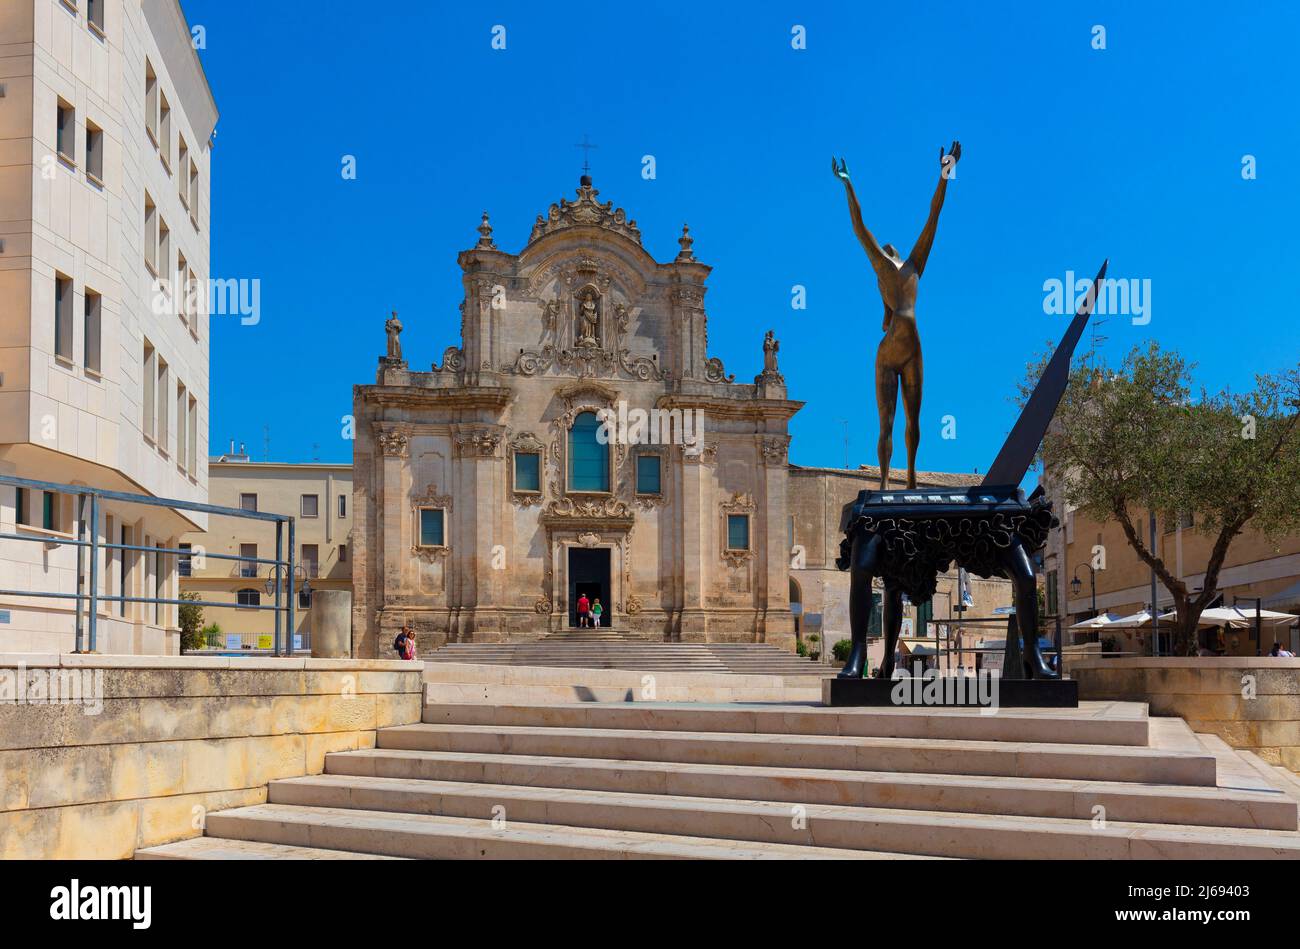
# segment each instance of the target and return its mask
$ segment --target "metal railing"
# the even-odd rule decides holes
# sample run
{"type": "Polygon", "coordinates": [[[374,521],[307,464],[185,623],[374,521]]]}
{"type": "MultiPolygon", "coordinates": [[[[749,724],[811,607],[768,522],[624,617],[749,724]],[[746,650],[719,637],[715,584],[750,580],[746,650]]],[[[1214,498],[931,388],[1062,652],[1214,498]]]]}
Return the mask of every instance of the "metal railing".
{"type": "Polygon", "coordinates": [[[75,546],[76,550],[76,593],[25,590],[0,589],[0,597],[32,597],[76,601],[75,652],[96,652],[99,603],[133,603],[220,608],[236,607],[234,603],[175,598],[114,595],[99,592],[99,551],[130,551],[190,558],[198,555],[192,549],[112,543],[110,538],[100,541],[99,516],[103,500],[269,522],[274,522],[276,531],[275,559],[251,558],[236,554],[202,553],[204,558],[270,565],[274,581],[274,604],[238,608],[274,611],[274,656],[293,655],[296,593],[284,578],[295,578],[295,521],[292,516],[238,509],[197,502],[105,490],[88,486],[39,481],[0,474],[0,484],[22,490],[48,492],[76,497],[76,539],[18,532],[25,525],[16,524],[14,533],[0,531],[0,540],[75,546]]]}

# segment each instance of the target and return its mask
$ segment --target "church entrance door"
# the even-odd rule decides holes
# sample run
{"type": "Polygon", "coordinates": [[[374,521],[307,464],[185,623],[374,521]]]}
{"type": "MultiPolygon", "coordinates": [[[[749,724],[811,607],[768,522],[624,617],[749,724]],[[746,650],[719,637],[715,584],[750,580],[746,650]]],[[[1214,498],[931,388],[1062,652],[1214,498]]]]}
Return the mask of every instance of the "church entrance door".
{"type": "Polygon", "coordinates": [[[587,548],[571,547],[568,556],[568,582],[569,626],[577,627],[577,616],[576,605],[579,598],[585,594],[590,602],[599,598],[604,611],[601,622],[602,628],[611,625],[612,615],[610,588],[610,574],[611,552],[609,548],[587,548]]]}

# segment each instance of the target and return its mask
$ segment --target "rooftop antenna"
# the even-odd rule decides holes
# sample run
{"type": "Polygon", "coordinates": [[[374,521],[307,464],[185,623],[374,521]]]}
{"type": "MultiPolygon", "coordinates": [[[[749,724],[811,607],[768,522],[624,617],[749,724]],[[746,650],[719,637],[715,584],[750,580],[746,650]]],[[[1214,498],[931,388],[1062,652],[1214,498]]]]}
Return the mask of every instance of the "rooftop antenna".
{"type": "Polygon", "coordinates": [[[589,142],[587,134],[584,133],[584,142],[573,146],[584,150],[583,178],[589,180],[590,176],[589,153],[591,149],[600,147],[589,142]]]}

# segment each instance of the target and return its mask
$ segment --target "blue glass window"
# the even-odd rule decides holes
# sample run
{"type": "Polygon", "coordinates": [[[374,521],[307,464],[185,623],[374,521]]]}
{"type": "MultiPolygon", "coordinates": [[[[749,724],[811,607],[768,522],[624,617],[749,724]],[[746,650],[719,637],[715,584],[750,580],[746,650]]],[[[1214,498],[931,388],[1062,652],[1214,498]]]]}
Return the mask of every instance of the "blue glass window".
{"type": "Polygon", "coordinates": [[[439,547],[444,546],[444,511],[440,509],[430,509],[426,508],[420,510],[420,546],[426,546],[439,547]]]}
{"type": "Polygon", "coordinates": [[[640,494],[656,495],[661,493],[661,458],[656,455],[637,455],[637,476],[636,491],[640,494]]]}
{"type": "Polygon", "coordinates": [[[521,453],[517,452],[514,456],[514,488],[518,491],[540,491],[540,456],[536,453],[521,453]]]}
{"type": "Polygon", "coordinates": [[[597,434],[601,424],[594,412],[584,412],[577,416],[571,429],[569,443],[569,490],[576,491],[606,492],[610,491],[609,464],[609,445],[598,443],[597,434]]]}
{"type": "Polygon", "coordinates": [[[745,515],[728,515],[727,522],[727,544],[729,550],[749,550],[749,517],[745,515]]]}

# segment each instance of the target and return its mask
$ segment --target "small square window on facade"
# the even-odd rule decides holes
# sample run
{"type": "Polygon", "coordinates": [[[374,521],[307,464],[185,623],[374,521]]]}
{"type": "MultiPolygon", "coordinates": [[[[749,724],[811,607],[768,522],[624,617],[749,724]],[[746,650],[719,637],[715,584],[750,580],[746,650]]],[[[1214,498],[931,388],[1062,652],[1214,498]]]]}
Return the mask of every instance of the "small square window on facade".
{"type": "Polygon", "coordinates": [[[647,495],[658,495],[662,493],[661,484],[661,458],[657,455],[637,455],[636,482],[636,493],[647,495]]]}
{"type": "Polygon", "coordinates": [[[54,326],[55,330],[54,351],[56,356],[69,361],[73,360],[73,302],[74,292],[72,279],[56,272],[55,281],[55,312],[54,326]]]}
{"type": "Polygon", "coordinates": [[[315,494],[305,494],[301,496],[300,509],[301,516],[305,518],[314,518],[318,517],[318,512],[319,496],[315,494]]]}
{"type": "Polygon", "coordinates": [[[104,138],[103,131],[88,120],[86,126],[86,174],[92,181],[102,184],[104,179],[104,138]]]}
{"type": "Polygon", "coordinates": [[[515,452],[514,457],[514,490],[524,492],[540,492],[540,454],[533,452],[515,452]]]}
{"type": "Polygon", "coordinates": [[[744,514],[727,516],[727,550],[749,550],[750,546],[749,527],[750,529],[749,516],[744,514]]]}
{"type": "Polygon", "coordinates": [[[101,372],[101,339],[102,295],[87,288],[84,292],[84,364],[86,369],[96,373],[101,372]]]}
{"type": "Polygon", "coordinates": [[[445,546],[445,540],[444,509],[422,508],[419,512],[420,547],[440,547],[445,546]]]}
{"type": "Polygon", "coordinates": [[[237,605],[244,607],[255,607],[260,606],[260,592],[255,589],[247,588],[237,591],[237,605]]]}
{"type": "Polygon", "coordinates": [[[319,575],[319,546],[315,544],[303,544],[301,550],[301,565],[306,576],[310,579],[316,579],[319,575]]]}
{"type": "Polygon", "coordinates": [[[239,576],[246,578],[258,577],[258,565],[255,561],[257,557],[257,544],[240,544],[240,557],[249,559],[239,562],[239,576]]]}
{"type": "Polygon", "coordinates": [[[346,544],[340,544],[338,550],[338,563],[346,563],[348,555],[348,548],[346,544]]]}
{"type": "Polygon", "coordinates": [[[57,106],[56,148],[60,158],[71,164],[75,164],[75,111],[70,104],[60,99],[57,106]]]}
{"type": "Polygon", "coordinates": [[[241,493],[239,497],[240,499],[240,509],[247,511],[254,512],[258,511],[258,505],[257,494],[253,493],[241,493]]]}

